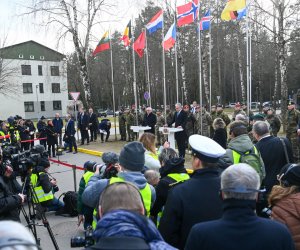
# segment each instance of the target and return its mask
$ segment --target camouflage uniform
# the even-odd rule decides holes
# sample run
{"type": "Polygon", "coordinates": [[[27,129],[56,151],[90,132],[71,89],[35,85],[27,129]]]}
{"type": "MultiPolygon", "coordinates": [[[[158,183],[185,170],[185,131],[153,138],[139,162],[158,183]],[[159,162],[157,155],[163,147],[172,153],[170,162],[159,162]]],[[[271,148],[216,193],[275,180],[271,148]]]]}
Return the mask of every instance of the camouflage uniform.
{"type": "Polygon", "coordinates": [[[157,121],[155,127],[155,133],[157,137],[157,141],[158,145],[163,145],[166,140],[162,132],[159,131],[159,128],[164,126],[166,123],[165,124],[165,119],[162,114],[158,115],[157,116],[157,121]]]}
{"type": "Polygon", "coordinates": [[[300,112],[294,109],[287,111],[286,122],[286,137],[288,138],[292,145],[292,147],[294,159],[295,162],[300,162],[300,147],[298,139],[297,130],[298,123],[300,122],[300,112]]]}
{"type": "Polygon", "coordinates": [[[134,132],[129,128],[135,124],[135,117],[132,112],[128,112],[126,115],[126,125],[127,133],[128,137],[127,135],[128,140],[126,141],[130,141],[134,140],[134,132]]]}
{"type": "MultiPolygon", "coordinates": [[[[217,118],[217,114],[216,110],[212,111],[211,110],[210,116],[211,114],[212,122],[217,118]]],[[[214,133],[214,129],[212,125],[210,127],[210,133],[211,139],[214,133]]]]}
{"type": "Polygon", "coordinates": [[[187,140],[189,137],[189,136],[193,135],[195,133],[194,128],[196,120],[194,115],[190,112],[188,112],[187,122],[186,123],[185,129],[187,136],[187,140]]]}
{"type": "Polygon", "coordinates": [[[217,118],[222,118],[226,125],[227,127],[229,125],[230,121],[230,119],[227,114],[225,114],[223,110],[221,112],[217,112],[217,114],[216,118],[219,117],[217,118]]]}
{"type": "Polygon", "coordinates": [[[126,141],[126,117],[125,113],[121,112],[120,111],[118,119],[119,121],[119,129],[121,137],[121,140],[126,141]]]}
{"type": "Polygon", "coordinates": [[[166,120],[166,124],[171,124],[172,120],[173,122],[174,113],[173,112],[169,110],[169,112],[167,109],[166,120]]]}
{"type": "Polygon", "coordinates": [[[270,126],[270,134],[277,137],[277,135],[279,131],[281,126],[281,122],[278,117],[274,114],[270,114],[272,115],[267,115],[265,119],[266,119],[266,121],[270,124],[269,128],[270,126]]]}
{"type": "Polygon", "coordinates": [[[245,112],[241,109],[239,110],[234,110],[232,117],[232,121],[236,121],[235,120],[236,115],[241,114],[245,116],[247,116],[246,112],[245,112]]]}
{"type": "Polygon", "coordinates": [[[199,111],[201,112],[196,113],[196,127],[195,131],[199,134],[201,135],[201,122],[200,113],[202,116],[202,135],[205,136],[210,137],[210,127],[212,124],[212,118],[209,113],[204,110],[199,111]]]}

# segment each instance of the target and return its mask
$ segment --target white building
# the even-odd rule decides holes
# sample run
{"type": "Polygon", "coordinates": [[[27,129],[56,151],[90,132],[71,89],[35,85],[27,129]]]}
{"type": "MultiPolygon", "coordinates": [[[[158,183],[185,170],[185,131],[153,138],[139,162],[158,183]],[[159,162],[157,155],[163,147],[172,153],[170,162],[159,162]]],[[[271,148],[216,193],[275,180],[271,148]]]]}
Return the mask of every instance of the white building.
{"type": "Polygon", "coordinates": [[[0,49],[0,70],[0,120],[5,120],[10,116],[19,115],[26,119],[39,118],[43,115],[47,118],[54,117],[55,113],[60,113],[61,116],[65,116],[67,112],[68,98],[67,75],[67,67],[64,55],[60,53],[33,41],[29,41],[0,49]]]}

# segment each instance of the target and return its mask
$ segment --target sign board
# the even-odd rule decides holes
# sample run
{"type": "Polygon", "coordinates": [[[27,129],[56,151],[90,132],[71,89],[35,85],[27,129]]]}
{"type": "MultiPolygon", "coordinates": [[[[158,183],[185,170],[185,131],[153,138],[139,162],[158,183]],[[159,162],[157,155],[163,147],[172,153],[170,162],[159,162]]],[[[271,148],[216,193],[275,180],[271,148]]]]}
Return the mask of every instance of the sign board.
{"type": "Polygon", "coordinates": [[[220,96],[217,96],[218,103],[219,105],[220,100],[220,96]]]}
{"type": "Polygon", "coordinates": [[[150,94],[147,90],[144,94],[144,98],[145,100],[149,100],[150,98],[150,94]]]}
{"type": "Polygon", "coordinates": [[[77,101],[80,95],[80,92],[69,92],[69,93],[75,102],[76,101],[77,101]]]}

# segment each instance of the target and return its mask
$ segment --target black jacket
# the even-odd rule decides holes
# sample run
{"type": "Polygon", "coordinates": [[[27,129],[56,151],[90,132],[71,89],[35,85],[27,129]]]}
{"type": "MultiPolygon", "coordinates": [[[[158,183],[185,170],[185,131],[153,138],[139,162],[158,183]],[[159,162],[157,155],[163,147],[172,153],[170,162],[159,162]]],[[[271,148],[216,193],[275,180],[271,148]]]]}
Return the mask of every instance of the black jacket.
{"type": "MultiPolygon", "coordinates": [[[[257,141],[256,146],[260,153],[265,165],[266,175],[265,179],[263,180],[263,184],[266,188],[268,194],[271,190],[273,186],[279,184],[277,180],[277,175],[280,171],[283,166],[287,163],[282,142],[281,143],[280,138],[272,136],[267,137],[263,138],[258,142],[257,141]]],[[[293,162],[293,157],[291,145],[288,139],[283,138],[286,146],[288,155],[290,162],[293,162]]]]}
{"type": "Polygon", "coordinates": [[[148,116],[147,112],[144,116],[144,117],[142,125],[144,126],[148,126],[152,128],[150,130],[146,130],[145,132],[149,132],[155,134],[155,127],[157,120],[157,119],[156,115],[151,112],[148,116]]]}
{"type": "Polygon", "coordinates": [[[227,132],[225,128],[219,128],[214,131],[213,138],[211,138],[215,141],[225,149],[227,148],[227,132]]]}
{"type": "Polygon", "coordinates": [[[9,220],[20,221],[19,214],[19,208],[22,202],[22,198],[17,195],[21,192],[21,188],[15,178],[7,178],[3,176],[0,176],[0,221],[3,220],[9,220]]]}
{"type": "Polygon", "coordinates": [[[46,128],[47,140],[47,144],[49,145],[53,145],[57,144],[57,134],[55,130],[54,126],[52,126],[48,125],[46,128]]]}
{"type": "Polygon", "coordinates": [[[90,114],[88,114],[89,118],[89,122],[90,126],[89,126],[91,130],[97,130],[98,128],[98,126],[99,122],[96,114],[94,113],[90,114]]]}
{"type": "Polygon", "coordinates": [[[81,113],[78,113],[78,128],[81,130],[86,130],[84,129],[89,128],[89,115],[85,112],[81,113]]]}
{"type": "Polygon", "coordinates": [[[183,158],[174,158],[172,159],[167,161],[165,166],[161,167],[159,170],[161,178],[157,186],[156,187],[156,199],[154,204],[150,212],[151,216],[155,216],[156,217],[160,211],[161,211],[167,200],[168,194],[169,191],[171,187],[170,184],[177,182],[172,178],[168,176],[168,174],[175,173],[187,173],[185,168],[184,166],[184,162],[185,162],[183,158]]]}
{"type": "Polygon", "coordinates": [[[160,222],[159,229],[165,241],[175,247],[183,250],[189,233],[193,225],[200,222],[218,219],[222,214],[222,202],[219,196],[220,186],[220,170],[216,168],[203,168],[195,171],[191,179],[173,188],[169,193],[162,217],[160,222]]]}
{"type": "Polygon", "coordinates": [[[188,117],[188,113],[183,110],[182,109],[179,113],[177,112],[174,114],[172,122],[167,125],[170,127],[171,127],[174,122],[175,124],[175,128],[179,127],[180,125],[183,129],[184,130],[176,133],[175,134],[175,139],[180,138],[181,136],[181,138],[186,136],[186,131],[185,131],[187,119],[188,117]]]}
{"type": "Polygon", "coordinates": [[[150,250],[150,248],[148,244],[142,238],[132,237],[110,237],[106,238],[102,238],[94,245],[87,248],[85,249],[91,250],[95,249],[106,250],[135,250],[133,249],[140,250],[150,250]]]}
{"type": "Polygon", "coordinates": [[[185,248],[187,250],[196,250],[200,249],[207,250],[215,250],[219,249],[226,250],[264,250],[268,249],[277,250],[294,250],[294,244],[291,236],[288,230],[284,225],[272,220],[257,217],[254,211],[255,207],[255,201],[229,199],[224,201],[224,210],[222,218],[218,220],[201,223],[194,226],[191,231],[185,248]]]}

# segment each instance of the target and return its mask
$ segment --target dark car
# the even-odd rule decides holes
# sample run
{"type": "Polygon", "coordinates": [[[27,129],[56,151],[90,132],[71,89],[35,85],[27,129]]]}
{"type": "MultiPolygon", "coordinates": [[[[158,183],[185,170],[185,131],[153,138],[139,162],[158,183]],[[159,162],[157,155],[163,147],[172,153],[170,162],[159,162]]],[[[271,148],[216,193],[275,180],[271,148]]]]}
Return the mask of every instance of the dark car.
{"type": "Polygon", "coordinates": [[[106,117],[107,115],[106,111],[100,110],[97,111],[98,117],[106,117]]]}

